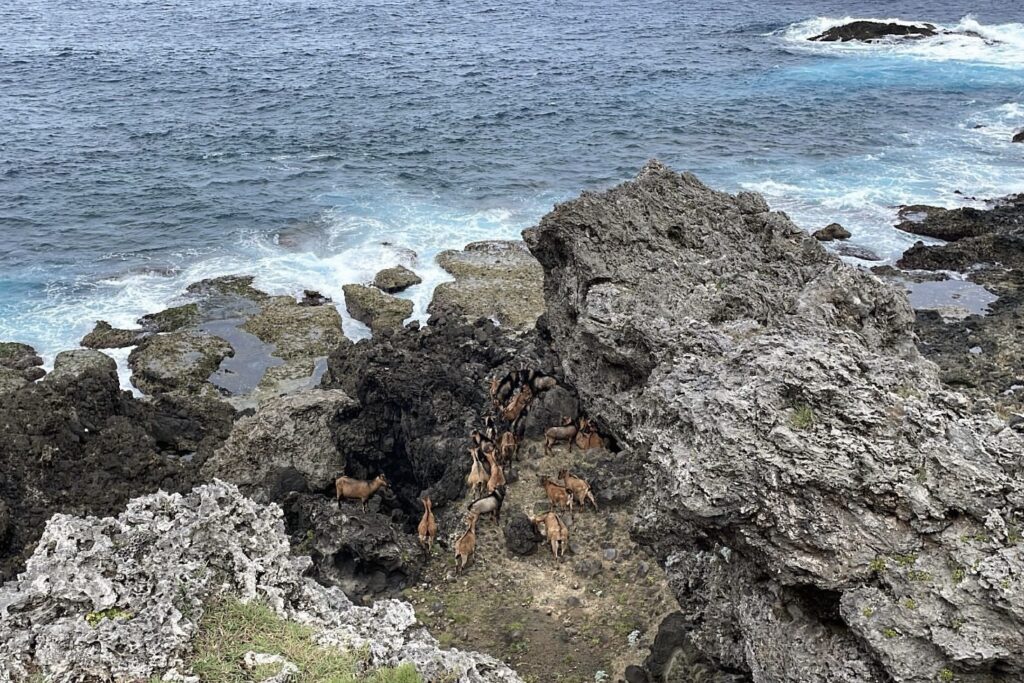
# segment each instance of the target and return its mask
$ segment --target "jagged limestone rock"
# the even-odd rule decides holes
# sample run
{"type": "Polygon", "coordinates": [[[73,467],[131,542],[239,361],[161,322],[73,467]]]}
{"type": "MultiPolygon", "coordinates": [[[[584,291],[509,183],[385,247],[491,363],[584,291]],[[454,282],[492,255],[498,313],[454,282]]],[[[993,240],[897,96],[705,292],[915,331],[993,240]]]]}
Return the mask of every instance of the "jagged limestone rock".
{"type": "Polygon", "coordinates": [[[783,681],[933,681],[947,674],[965,682],[1009,681],[1024,676],[1024,548],[1018,531],[1024,523],[1024,482],[1020,474],[1024,442],[1005,420],[940,385],[935,366],[921,358],[913,343],[913,313],[903,293],[840,261],[755,193],[727,195],[652,161],[633,182],[561,204],[524,236],[545,270],[546,319],[567,380],[579,389],[585,410],[648,462],[647,492],[639,504],[636,534],[661,552],[683,611],[695,624],[690,640],[709,658],[764,683],[783,681]]]}
{"type": "Polygon", "coordinates": [[[412,663],[426,680],[449,676],[451,681],[519,683],[520,679],[502,663],[487,656],[442,648],[417,622],[411,605],[395,600],[378,601],[372,608],[354,607],[338,588],[327,588],[302,575],[310,565],[309,557],[291,556],[280,509],[276,505],[262,506],[243,496],[235,486],[217,481],[182,495],[162,492],[134,499],[117,518],[82,518],[59,514],[52,517],[23,575],[0,587],[0,681],[26,681],[38,674],[55,683],[85,680],[143,681],[170,672],[169,681],[186,677],[190,641],[196,634],[206,603],[221,596],[263,600],[279,615],[314,627],[321,645],[366,650],[368,667],[412,663]]]}

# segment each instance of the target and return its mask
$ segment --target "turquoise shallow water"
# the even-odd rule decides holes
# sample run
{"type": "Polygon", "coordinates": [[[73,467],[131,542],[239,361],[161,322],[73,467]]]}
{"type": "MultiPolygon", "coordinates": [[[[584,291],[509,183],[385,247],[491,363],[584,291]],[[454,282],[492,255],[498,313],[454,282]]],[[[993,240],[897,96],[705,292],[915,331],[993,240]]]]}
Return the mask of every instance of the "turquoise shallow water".
{"type": "Polygon", "coordinates": [[[652,156],[728,190],[756,189],[809,229],[837,219],[853,230],[855,241],[891,258],[913,241],[890,228],[894,205],[908,202],[963,203],[963,195],[991,196],[1024,189],[1024,145],[1009,145],[1011,131],[1024,126],[1024,8],[1005,2],[773,2],[722,9],[719,3],[638,2],[334,2],[306,0],[214,0],[186,3],[128,0],[14,0],[0,7],[0,329],[0,338],[31,342],[49,356],[76,343],[98,317],[123,325],[170,302],[192,280],[232,272],[253,272],[259,286],[280,293],[315,287],[341,301],[341,285],[370,278],[380,266],[406,261],[427,279],[408,293],[422,316],[432,287],[445,276],[431,263],[435,252],[476,239],[515,236],[561,199],[629,177],[652,156]],[[804,38],[846,17],[900,17],[975,31],[979,36],[876,46],[810,44],[804,38]]]}

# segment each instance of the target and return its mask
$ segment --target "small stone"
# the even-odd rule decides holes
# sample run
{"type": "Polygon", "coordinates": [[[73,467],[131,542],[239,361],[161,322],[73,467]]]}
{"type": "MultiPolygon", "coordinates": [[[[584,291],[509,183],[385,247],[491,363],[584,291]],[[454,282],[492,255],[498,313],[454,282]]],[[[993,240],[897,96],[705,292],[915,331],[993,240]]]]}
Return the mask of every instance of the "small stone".
{"type": "Polygon", "coordinates": [[[599,560],[589,559],[585,559],[576,564],[575,568],[575,572],[583,578],[592,578],[600,574],[603,570],[602,564],[599,560]]]}
{"type": "Polygon", "coordinates": [[[824,241],[843,240],[851,237],[851,233],[838,223],[832,223],[827,226],[816,231],[811,235],[816,239],[820,241],[824,241]]]}
{"type": "Polygon", "coordinates": [[[602,555],[603,559],[607,561],[612,561],[616,559],[617,555],[617,550],[613,548],[608,548],[603,550],[602,555]]]}
{"type": "Polygon", "coordinates": [[[582,607],[582,602],[577,596],[571,596],[566,599],[566,603],[567,607],[573,608],[577,608],[582,607]]]}
{"type": "Polygon", "coordinates": [[[650,570],[650,566],[648,562],[644,561],[640,561],[637,566],[636,574],[638,578],[642,578],[647,576],[650,570]]]}
{"type": "Polygon", "coordinates": [[[626,668],[624,673],[627,683],[648,683],[649,679],[648,674],[640,667],[635,665],[631,665],[626,668]]]}

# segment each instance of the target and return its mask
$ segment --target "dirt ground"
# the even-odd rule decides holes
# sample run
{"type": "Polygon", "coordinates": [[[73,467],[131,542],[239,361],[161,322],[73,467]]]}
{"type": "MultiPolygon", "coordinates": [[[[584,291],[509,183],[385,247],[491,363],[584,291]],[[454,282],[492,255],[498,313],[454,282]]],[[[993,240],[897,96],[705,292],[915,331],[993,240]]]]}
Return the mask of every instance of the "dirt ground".
{"type": "Polygon", "coordinates": [[[542,542],[535,553],[524,558],[506,550],[503,527],[515,513],[540,514],[548,509],[548,502],[538,480],[543,473],[554,478],[561,467],[577,468],[616,454],[601,450],[568,453],[565,444],[556,448],[551,456],[544,455],[542,442],[528,442],[520,448],[521,461],[514,468],[519,478],[508,487],[499,527],[488,516],[478,521],[476,556],[462,576],[454,576],[454,539],[464,529],[463,512],[471,498],[467,495],[458,508],[443,515],[444,522],[422,582],[404,592],[422,621],[444,645],[487,652],[514,667],[526,681],[540,683],[585,683],[621,680],[626,665],[642,663],[664,615],[679,609],[658,563],[628,538],[633,504],[603,508],[596,512],[591,507],[562,517],[570,529],[570,551],[560,563],[555,561],[546,542],[542,542]]]}

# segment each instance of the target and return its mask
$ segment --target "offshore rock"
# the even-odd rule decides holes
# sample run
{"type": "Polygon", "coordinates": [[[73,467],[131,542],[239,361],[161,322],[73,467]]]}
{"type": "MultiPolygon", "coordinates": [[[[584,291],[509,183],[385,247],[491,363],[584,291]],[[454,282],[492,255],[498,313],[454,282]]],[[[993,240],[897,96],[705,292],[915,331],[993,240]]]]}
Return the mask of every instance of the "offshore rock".
{"type": "Polygon", "coordinates": [[[422,279],[415,273],[404,266],[400,265],[379,271],[376,275],[373,282],[374,285],[385,292],[392,294],[406,289],[411,286],[422,283],[422,279]]]}
{"type": "Polygon", "coordinates": [[[831,28],[816,36],[810,38],[811,41],[860,41],[871,42],[893,37],[900,37],[921,38],[934,36],[939,33],[934,25],[929,24],[915,25],[896,23],[861,20],[852,22],[831,28]]]}
{"type": "Polygon", "coordinates": [[[54,515],[20,579],[0,586],[0,681],[25,681],[39,675],[57,683],[85,680],[146,680],[174,670],[186,673],[191,640],[195,636],[206,604],[222,596],[263,600],[280,616],[314,627],[320,645],[365,651],[369,667],[412,663],[424,679],[514,683],[521,680],[503,664],[484,655],[442,648],[418,623],[410,604],[386,599],[369,608],[355,607],[338,588],[327,588],[304,576],[311,560],[291,555],[280,510],[276,505],[264,507],[242,496],[235,486],[215,481],[184,496],[160,492],[132,500],[116,519],[54,515]]]}
{"type": "Polygon", "coordinates": [[[651,161],[634,181],[562,204],[524,235],[544,269],[548,325],[567,380],[578,388],[586,410],[649,466],[634,533],[661,554],[684,614],[695,624],[688,637],[707,659],[759,681],[933,681],[950,675],[961,681],[1012,681],[1024,676],[1024,551],[1017,529],[1024,523],[1024,484],[1020,472],[1024,440],[1001,419],[940,385],[935,366],[921,358],[913,343],[913,313],[903,294],[837,259],[755,193],[727,195],[651,161]]]}
{"type": "Polygon", "coordinates": [[[130,330],[113,328],[107,321],[99,320],[92,331],[85,336],[80,342],[83,347],[95,349],[108,348],[121,348],[136,345],[145,333],[143,330],[130,330]]]}
{"type": "Polygon", "coordinates": [[[353,318],[362,322],[370,327],[374,334],[387,330],[401,328],[405,319],[412,315],[414,306],[412,301],[395,297],[385,293],[374,287],[356,284],[343,285],[347,309],[353,318]]]}
{"type": "Polygon", "coordinates": [[[900,220],[896,228],[912,234],[949,241],[971,238],[1024,226],[1024,194],[1013,195],[991,202],[988,209],[969,207],[950,209],[925,205],[913,205],[901,207],[898,213],[900,220]]]}
{"type": "Polygon", "coordinates": [[[851,237],[851,233],[838,223],[832,223],[827,226],[816,231],[812,235],[816,240],[823,241],[844,240],[851,237]]]}
{"type": "Polygon", "coordinates": [[[207,381],[223,360],[235,354],[232,347],[225,339],[200,331],[183,330],[149,337],[139,344],[129,355],[128,362],[132,370],[132,383],[145,393],[153,394],[173,392],[209,396],[218,396],[217,389],[207,381]]]}

